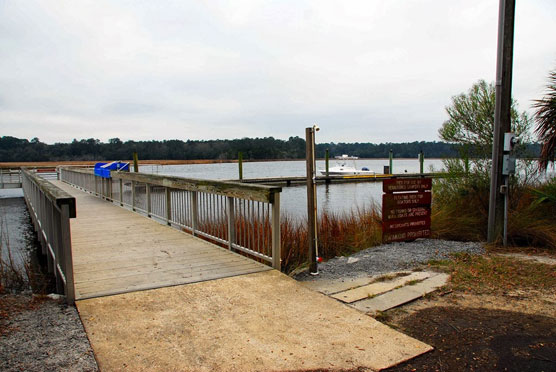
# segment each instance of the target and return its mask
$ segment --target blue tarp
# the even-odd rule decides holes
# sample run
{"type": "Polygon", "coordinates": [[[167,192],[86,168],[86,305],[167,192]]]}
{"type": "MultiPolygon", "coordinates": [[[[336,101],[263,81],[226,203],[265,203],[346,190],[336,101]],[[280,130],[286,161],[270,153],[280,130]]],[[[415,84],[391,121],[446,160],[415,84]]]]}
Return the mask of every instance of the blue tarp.
{"type": "Polygon", "coordinates": [[[118,162],[106,163],[100,163],[100,162],[95,164],[94,170],[94,174],[97,176],[104,178],[111,178],[110,172],[113,170],[124,171],[129,171],[129,163],[118,162]]]}

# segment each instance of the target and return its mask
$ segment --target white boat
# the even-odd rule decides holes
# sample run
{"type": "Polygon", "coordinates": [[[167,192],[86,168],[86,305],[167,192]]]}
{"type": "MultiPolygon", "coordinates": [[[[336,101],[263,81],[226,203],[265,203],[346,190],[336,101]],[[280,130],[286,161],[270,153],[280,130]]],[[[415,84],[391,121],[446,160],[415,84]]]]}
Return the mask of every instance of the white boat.
{"type": "MultiPolygon", "coordinates": [[[[355,161],[353,161],[359,157],[351,156],[344,154],[342,156],[338,156],[334,157],[338,160],[337,165],[329,168],[328,175],[334,176],[337,175],[375,175],[375,172],[370,170],[366,167],[356,168],[355,161]],[[348,165],[346,160],[352,160],[354,165],[348,165]]],[[[326,170],[320,170],[321,175],[326,175],[326,170]]]]}
{"type": "Polygon", "coordinates": [[[356,156],[350,156],[346,154],[343,154],[339,156],[335,156],[335,159],[340,160],[355,160],[360,159],[356,156]]]}

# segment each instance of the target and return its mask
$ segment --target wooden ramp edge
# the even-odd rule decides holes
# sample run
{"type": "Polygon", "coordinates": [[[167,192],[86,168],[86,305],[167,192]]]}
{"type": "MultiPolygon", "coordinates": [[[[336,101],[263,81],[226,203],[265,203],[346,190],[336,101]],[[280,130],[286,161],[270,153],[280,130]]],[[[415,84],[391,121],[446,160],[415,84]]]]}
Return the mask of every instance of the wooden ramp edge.
{"type": "Polygon", "coordinates": [[[186,285],[78,301],[77,306],[101,370],[120,371],[243,371],[350,370],[362,367],[377,371],[395,365],[431,350],[430,346],[401,333],[350,307],[324,295],[308,289],[276,270],[186,285]]]}
{"type": "Polygon", "coordinates": [[[147,217],[120,207],[59,181],[52,182],[76,198],[77,218],[71,220],[71,235],[76,295],[77,300],[191,283],[271,270],[268,266],[215,245],[176,229],[159,223],[147,217]]]}

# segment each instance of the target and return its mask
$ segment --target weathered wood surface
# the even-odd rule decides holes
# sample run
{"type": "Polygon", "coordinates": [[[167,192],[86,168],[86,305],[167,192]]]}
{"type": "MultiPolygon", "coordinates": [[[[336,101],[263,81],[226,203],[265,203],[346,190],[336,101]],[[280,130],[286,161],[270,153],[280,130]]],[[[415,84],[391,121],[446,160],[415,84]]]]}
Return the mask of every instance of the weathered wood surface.
{"type": "Polygon", "coordinates": [[[121,208],[72,187],[60,181],[54,181],[56,185],[76,198],[77,208],[77,218],[71,220],[72,245],[76,294],[76,299],[82,299],[196,282],[269,270],[269,267],[199,239],[170,227],[162,225],[148,218],[121,208]]]}
{"type": "Polygon", "coordinates": [[[21,171],[29,177],[41,190],[45,195],[50,200],[59,207],[60,207],[66,203],[69,207],[70,218],[74,218],[76,209],[75,202],[75,198],[64,190],[54,186],[53,183],[38,176],[33,173],[25,168],[22,168],[21,171]]]}

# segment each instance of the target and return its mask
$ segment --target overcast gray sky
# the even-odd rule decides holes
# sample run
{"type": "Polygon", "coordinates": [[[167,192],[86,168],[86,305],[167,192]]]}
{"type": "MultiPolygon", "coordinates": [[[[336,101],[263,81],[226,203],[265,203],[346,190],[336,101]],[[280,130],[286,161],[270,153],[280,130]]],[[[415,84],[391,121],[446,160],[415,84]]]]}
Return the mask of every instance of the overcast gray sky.
{"type": "MultiPolygon", "coordinates": [[[[452,96],[468,90],[477,79],[495,80],[498,0],[478,0],[246,1],[126,1],[104,0],[34,1],[0,0],[0,134],[52,143],[92,137],[105,141],[114,137],[139,140],[156,139],[204,139],[272,136],[285,139],[291,136],[304,136],[304,127],[319,123],[318,142],[394,142],[438,139],[437,131],[446,118],[445,109],[452,96]]],[[[556,0],[518,0],[516,10],[513,94],[522,110],[530,110],[531,101],[542,96],[549,70],[556,68],[556,0]]]]}

